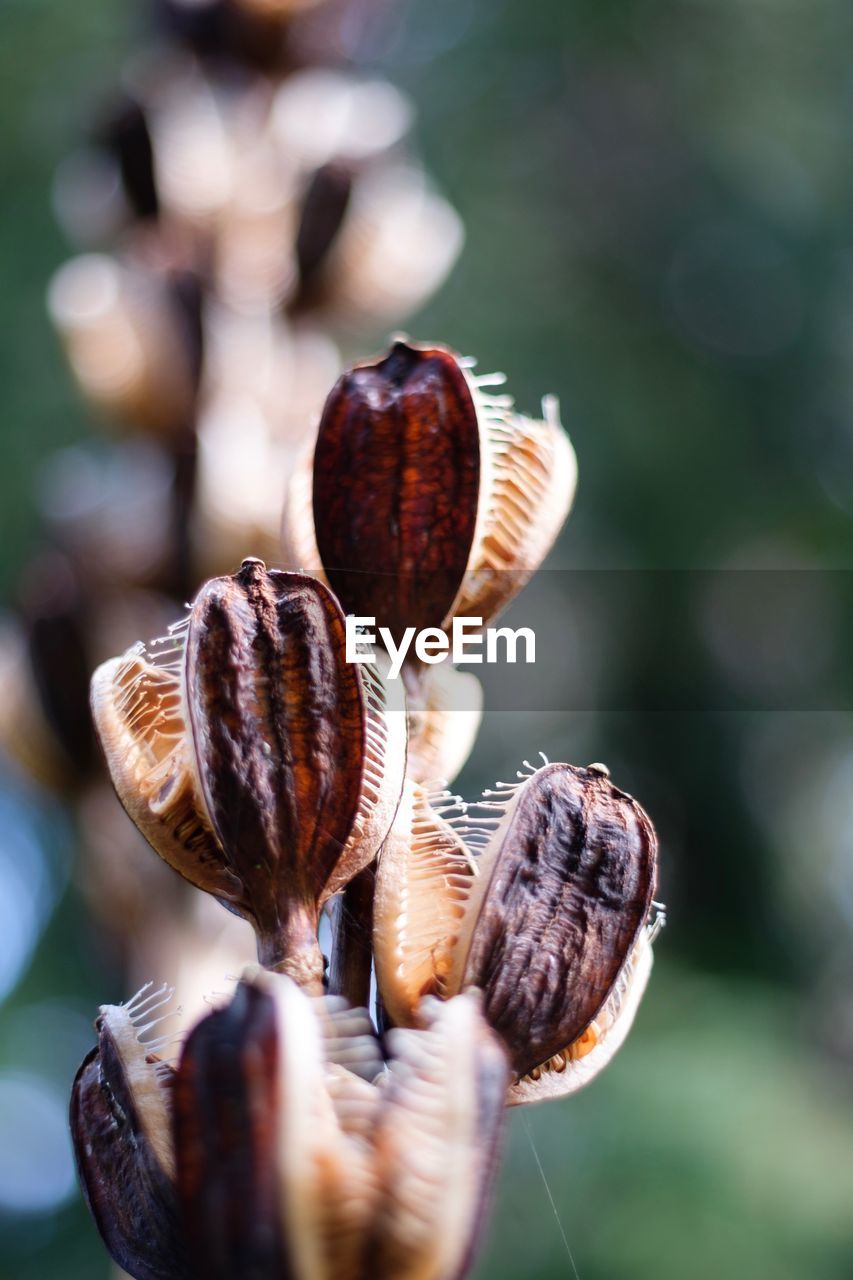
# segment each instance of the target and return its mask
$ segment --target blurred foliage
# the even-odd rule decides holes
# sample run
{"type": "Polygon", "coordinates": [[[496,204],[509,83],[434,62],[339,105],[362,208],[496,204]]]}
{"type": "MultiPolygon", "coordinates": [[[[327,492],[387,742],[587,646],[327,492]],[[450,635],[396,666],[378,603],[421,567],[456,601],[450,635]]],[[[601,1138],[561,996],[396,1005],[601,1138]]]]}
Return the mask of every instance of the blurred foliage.
{"type": "MultiPolygon", "coordinates": [[[[521,408],[532,409],[543,391],[557,391],[581,461],[579,502],[552,565],[653,571],[724,566],[849,570],[853,472],[853,170],[853,10],[841,0],[437,0],[407,0],[382,54],[383,69],[417,101],[424,156],[465,218],[469,244],[452,280],[411,330],[478,356],[481,368],[505,368],[521,408]]],[[[659,943],[656,975],[629,1046],[590,1091],[567,1103],[515,1115],[482,1277],[492,1280],[580,1275],[583,1280],[729,1276],[734,1280],[847,1280],[853,1269],[853,1095],[853,947],[853,745],[849,677],[839,668],[836,711],[663,712],[674,668],[711,709],[733,677],[712,646],[706,598],[685,622],[664,598],[633,629],[617,633],[621,711],[565,716],[492,715],[460,788],[466,792],[506,771],[519,752],[540,746],[555,758],[608,760],[618,781],[640,796],[660,824],[671,925],[659,943]]],[[[65,252],[50,212],[50,178],[132,41],[131,6],[108,0],[6,0],[0,59],[3,277],[2,310],[3,536],[0,579],[8,594],[35,527],[30,486],[41,458],[91,429],[70,388],[43,310],[44,283],[65,252]]],[[[95,1004],[121,994],[72,888],[65,891],[30,968],[3,1009],[1,1078],[30,1071],[64,1094],[95,1004]]],[[[73,1198],[54,1214],[0,1217],[0,1274],[22,1280],[96,1280],[108,1268],[82,1206],[73,1198]]],[[[814,642],[796,646],[793,665],[808,666],[850,601],[849,573],[840,571],[804,600],[814,642]]],[[[741,677],[759,687],[767,653],[755,653],[741,677]]]]}

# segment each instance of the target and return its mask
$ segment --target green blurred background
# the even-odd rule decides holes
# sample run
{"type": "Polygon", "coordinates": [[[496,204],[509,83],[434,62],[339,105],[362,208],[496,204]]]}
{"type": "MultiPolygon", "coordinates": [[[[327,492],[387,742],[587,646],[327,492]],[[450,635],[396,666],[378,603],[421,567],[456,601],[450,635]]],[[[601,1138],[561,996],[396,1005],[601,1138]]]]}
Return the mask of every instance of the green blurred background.
{"type": "MultiPolygon", "coordinates": [[[[793,607],[744,654],[720,621],[719,599],[700,585],[687,620],[660,607],[608,640],[600,682],[618,681],[618,693],[579,713],[494,712],[459,786],[465,795],[514,769],[520,743],[558,759],[605,760],[659,823],[669,925],[658,944],[655,976],[628,1045],[605,1075],[577,1098],[512,1115],[508,1155],[479,1276],[495,1280],[579,1275],[582,1280],[848,1280],[853,1273],[853,718],[842,621],[849,606],[853,476],[853,10],[842,0],[538,0],[424,0],[403,5],[379,64],[417,103],[422,154],[466,222],[468,241],[456,273],[410,332],[477,355],[482,369],[505,368],[522,409],[533,409],[543,391],[558,392],[581,465],[578,504],[551,566],[599,570],[796,569],[805,584],[793,607]],[[816,711],[786,693],[818,666],[831,696],[816,711]],[[674,666],[679,680],[702,691],[693,710],[677,710],[668,694],[674,666]],[[760,710],[770,671],[773,710],[760,710]]],[[[72,882],[72,831],[59,809],[7,770],[0,780],[0,952],[11,975],[0,1013],[0,1275],[21,1280],[94,1280],[109,1273],[106,1258],[74,1188],[61,1120],[71,1076],[90,1042],[96,1004],[122,997],[72,882]]],[[[50,214],[50,182],[56,163],[75,144],[135,35],[131,5],[114,0],[5,0],[0,7],[2,326],[0,580],[7,601],[35,532],[32,478],[48,452],[91,431],[44,314],[45,283],[68,252],[50,214]]],[[[566,646],[600,645],[576,618],[566,646]]],[[[553,579],[570,593],[571,573],[553,579]]]]}

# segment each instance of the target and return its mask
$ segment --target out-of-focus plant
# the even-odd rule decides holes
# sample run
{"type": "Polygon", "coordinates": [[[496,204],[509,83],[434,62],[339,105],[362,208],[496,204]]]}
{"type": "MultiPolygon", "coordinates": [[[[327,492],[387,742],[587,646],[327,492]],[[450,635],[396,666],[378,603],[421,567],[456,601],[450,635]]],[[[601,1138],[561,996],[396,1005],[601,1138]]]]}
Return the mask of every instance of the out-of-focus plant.
{"type": "MultiPolygon", "coordinates": [[[[49,309],[73,376],[104,433],[100,444],[72,446],[46,463],[39,493],[47,548],[23,571],[19,615],[5,619],[0,640],[1,740],[27,771],[68,798],[84,818],[80,880],[116,951],[142,980],[165,955],[197,957],[212,926],[193,895],[182,893],[144,857],[104,786],[87,707],[88,673],[140,634],[159,634],[206,574],[228,572],[250,551],[276,562],[285,477],[353,335],[398,323],[440,284],[462,245],[461,221],[435,189],[408,144],[413,108],[393,85],[357,70],[380,7],[368,19],[357,3],[164,2],[149,6],[149,39],[123,70],[121,87],[98,112],[86,145],[62,164],[54,185],[54,206],[64,230],[83,252],[59,269],[49,287],[49,309]],[[342,42],[342,30],[356,18],[363,37],[352,46],[342,42]],[[159,920],[143,909],[158,901],[159,920]]],[[[247,953],[246,933],[233,921],[225,929],[237,968],[247,953]]],[[[185,1005],[201,999],[186,980],[185,1005]]]]}

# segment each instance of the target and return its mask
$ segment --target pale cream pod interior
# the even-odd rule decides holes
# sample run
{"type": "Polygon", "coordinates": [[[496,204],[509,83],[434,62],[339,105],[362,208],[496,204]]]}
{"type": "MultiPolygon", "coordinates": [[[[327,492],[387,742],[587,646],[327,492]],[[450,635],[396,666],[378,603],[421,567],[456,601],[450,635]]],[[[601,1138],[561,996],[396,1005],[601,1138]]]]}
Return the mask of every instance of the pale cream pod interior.
{"type": "Polygon", "coordinates": [[[502,375],[477,376],[462,361],[480,425],[481,453],[480,497],[475,533],[463,582],[443,625],[448,626],[453,616],[482,617],[485,625],[514,597],[547,555],[571,510],[577,483],[577,459],[568,436],[561,424],[557,399],[545,396],[539,421],[516,412],[512,396],[491,394],[487,389],[504,381],[502,375]]]}

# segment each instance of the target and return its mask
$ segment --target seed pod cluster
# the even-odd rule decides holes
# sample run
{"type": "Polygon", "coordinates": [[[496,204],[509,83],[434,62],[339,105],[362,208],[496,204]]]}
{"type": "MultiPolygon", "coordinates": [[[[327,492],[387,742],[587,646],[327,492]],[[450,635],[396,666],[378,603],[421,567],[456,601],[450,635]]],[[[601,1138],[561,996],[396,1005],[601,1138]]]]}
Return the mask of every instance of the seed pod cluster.
{"type": "Polygon", "coordinates": [[[559,529],[574,486],[574,456],[551,408],[539,424],[519,417],[509,401],[488,399],[467,364],[445,349],[396,343],[384,359],[345,374],[327,401],[312,459],[295,478],[286,524],[287,544],[308,552],[298,571],[268,570],[258,559],[206,584],[168,637],[101,666],[91,683],[94,718],[117,791],[144,836],[175,870],[253,923],[262,967],[246,972],[234,995],[190,1030],[175,1068],[159,1061],[160,1046],[139,1039],[151,1009],[144,993],[125,1009],[104,1008],[98,1021],[99,1043],[75,1083],[72,1124],[83,1186],[111,1255],[137,1279],[184,1278],[461,1280],[469,1271],[493,1176],[505,1107],[568,1095],[593,1079],[623,1043],[643,992],[662,915],[656,905],[657,841],[651,821],[637,801],[614,786],[605,767],[543,762],[469,806],[430,778],[462,767],[479,723],[478,682],[451,668],[373,666],[347,653],[345,612],[374,616],[393,639],[413,627],[447,627],[461,609],[492,618],[536,567],[559,529]],[[327,970],[317,931],[328,905],[332,952],[327,970]],[[366,1008],[375,976],[375,1023],[366,1008]]]}
{"type": "Polygon", "coordinates": [[[394,1280],[407,1276],[451,1280],[465,1273],[496,1167],[508,1077],[507,1060],[472,995],[424,1006],[422,1030],[392,1032],[386,1066],[368,1014],[331,997],[308,998],[287,977],[256,973],[243,979],[230,1002],[210,1013],[191,1031],[175,1069],[160,1059],[161,1040],[144,1041],[169,994],[142,992],[125,1007],[105,1006],[98,1019],[98,1047],[86,1058],[73,1087],[71,1110],[72,1133],[84,1192],[112,1257],[137,1280],[231,1280],[236,1276],[325,1280],[394,1280]]]}

